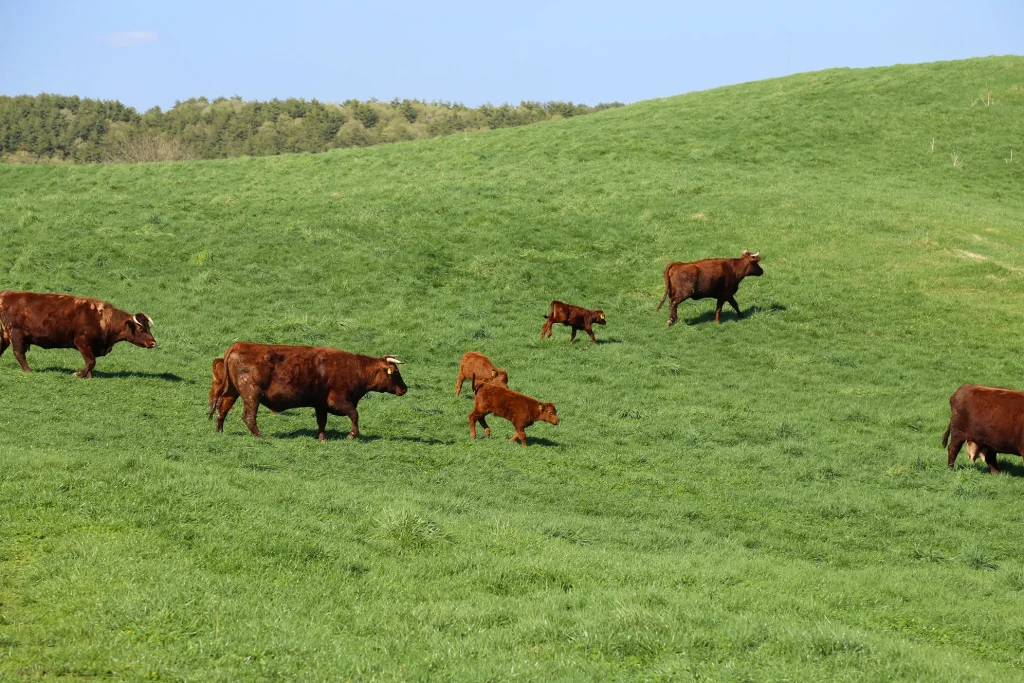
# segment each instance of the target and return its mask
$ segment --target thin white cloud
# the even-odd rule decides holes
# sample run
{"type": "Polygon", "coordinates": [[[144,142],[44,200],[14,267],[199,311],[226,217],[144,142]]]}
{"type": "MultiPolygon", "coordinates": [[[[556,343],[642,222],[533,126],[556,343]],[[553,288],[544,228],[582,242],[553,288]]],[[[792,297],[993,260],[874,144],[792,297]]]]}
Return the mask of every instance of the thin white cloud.
{"type": "Polygon", "coordinates": [[[124,31],[122,32],[113,32],[109,33],[104,36],[104,42],[115,47],[129,47],[136,46],[155,41],[159,38],[156,31],[124,31]]]}

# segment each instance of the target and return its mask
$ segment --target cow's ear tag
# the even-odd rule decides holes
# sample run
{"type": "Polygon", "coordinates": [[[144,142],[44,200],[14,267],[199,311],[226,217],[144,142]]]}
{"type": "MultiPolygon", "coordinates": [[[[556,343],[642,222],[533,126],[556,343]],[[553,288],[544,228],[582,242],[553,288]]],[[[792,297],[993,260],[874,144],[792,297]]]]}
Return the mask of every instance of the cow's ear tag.
{"type": "Polygon", "coordinates": [[[492,377],[497,377],[498,375],[497,371],[492,370],[492,377]]]}
{"type": "Polygon", "coordinates": [[[387,370],[387,374],[390,375],[394,374],[393,373],[393,369],[392,368],[388,368],[387,370]]]}

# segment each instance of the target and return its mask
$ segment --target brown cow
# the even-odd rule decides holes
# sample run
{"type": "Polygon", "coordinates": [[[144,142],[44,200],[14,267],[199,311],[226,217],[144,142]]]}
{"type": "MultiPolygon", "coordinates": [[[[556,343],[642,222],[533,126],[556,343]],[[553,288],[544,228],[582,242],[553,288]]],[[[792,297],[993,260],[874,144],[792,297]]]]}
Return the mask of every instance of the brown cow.
{"type": "Polygon", "coordinates": [[[217,403],[217,432],[223,432],[223,421],[239,396],[244,402],[243,420],[254,436],[262,437],[255,421],[260,404],[278,412],[297,407],[314,407],[316,415],[319,440],[324,441],[328,414],[349,416],[352,425],[348,439],[359,437],[357,403],[369,391],[385,392],[401,396],[408,391],[397,366],[403,362],[391,356],[380,358],[359,355],[332,348],[274,345],[239,342],[229,347],[224,356],[225,382],[217,403]]]}
{"type": "Polygon", "coordinates": [[[591,328],[594,323],[606,325],[606,318],[602,310],[591,310],[557,301],[551,301],[550,310],[541,333],[541,339],[552,336],[552,325],[556,323],[563,324],[572,328],[570,343],[574,343],[577,332],[582,329],[587,332],[594,344],[598,343],[591,328]]]}
{"type": "Polygon", "coordinates": [[[456,384],[456,396],[460,395],[462,385],[466,379],[470,379],[473,392],[476,393],[480,386],[485,383],[493,382],[508,387],[508,375],[506,370],[496,368],[489,358],[480,353],[471,351],[465,354],[462,358],[456,384]]]}
{"type": "Polygon", "coordinates": [[[473,411],[468,415],[470,434],[471,438],[476,438],[476,421],[485,428],[485,436],[490,436],[490,429],[485,420],[485,416],[492,413],[511,422],[515,429],[515,435],[508,440],[513,441],[518,440],[523,446],[527,446],[525,429],[537,421],[545,421],[558,426],[559,421],[554,404],[540,402],[530,397],[494,383],[487,383],[482,385],[476,393],[473,411]]]}
{"type": "Polygon", "coordinates": [[[1024,455],[1024,392],[973,385],[963,385],[950,397],[951,419],[941,443],[948,448],[948,465],[951,469],[963,444],[968,443],[968,454],[972,461],[980,454],[992,473],[998,473],[996,453],[1024,455]]]}
{"type": "Polygon", "coordinates": [[[118,341],[127,341],[137,346],[149,349],[156,348],[156,342],[150,330],[154,320],[142,313],[129,314],[104,301],[68,295],[5,291],[0,293],[0,355],[10,346],[23,371],[31,373],[25,354],[33,344],[45,349],[60,348],[76,348],[85,360],[85,368],[75,375],[91,379],[96,358],[107,355],[118,341]]]}
{"type": "Polygon", "coordinates": [[[677,307],[683,300],[690,299],[717,298],[715,317],[716,323],[720,323],[720,314],[725,302],[729,302],[741,320],[743,316],[734,297],[740,283],[745,276],[761,276],[764,272],[759,264],[759,252],[754,253],[744,250],[741,258],[735,259],[716,258],[684,263],[680,262],[670,263],[664,270],[665,292],[656,310],[660,310],[666,299],[670,300],[670,315],[666,326],[672,326],[677,320],[677,307]]]}

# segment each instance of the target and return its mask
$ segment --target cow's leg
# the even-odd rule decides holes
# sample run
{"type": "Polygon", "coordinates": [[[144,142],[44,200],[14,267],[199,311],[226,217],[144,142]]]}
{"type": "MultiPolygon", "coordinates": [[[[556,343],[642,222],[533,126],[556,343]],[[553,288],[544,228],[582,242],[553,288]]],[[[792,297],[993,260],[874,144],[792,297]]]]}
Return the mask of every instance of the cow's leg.
{"type": "Polygon", "coordinates": [[[351,428],[350,432],[347,436],[348,439],[356,439],[360,434],[358,426],[358,415],[356,406],[347,401],[340,406],[339,407],[341,412],[349,418],[351,422],[351,428]]]}
{"type": "Polygon", "coordinates": [[[483,425],[485,432],[485,437],[490,437],[490,429],[485,420],[486,413],[478,413],[474,411],[469,416],[470,434],[471,438],[476,438],[476,424],[478,421],[482,427],[483,425]]]}
{"type": "Polygon", "coordinates": [[[217,414],[216,432],[220,433],[223,432],[223,425],[226,417],[233,407],[238,397],[237,395],[230,395],[219,398],[219,404],[217,408],[217,414]]]}
{"type": "Polygon", "coordinates": [[[743,315],[734,297],[729,297],[728,301],[733,308],[736,312],[739,319],[743,319],[743,315]]]}
{"type": "Polygon", "coordinates": [[[678,319],[677,310],[678,306],[680,302],[673,298],[670,300],[669,317],[665,327],[669,327],[676,323],[678,319]]]}
{"type": "Polygon", "coordinates": [[[518,440],[524,448],[527,445],[525,431],[520,428],[515,428],[515,434],[508,441],[514,442],[518,440]]]}
{"type": "Polygon", "coordinates": [[[263,438],[259,430],[257,424],[257,415],[260,403],[259,391],[251,392],[247,395],[242,395],[243,405],[243,419],[246,425],[254,436],[258,438],[263,438]]]}
{"type": "Polygon", "coordinates": [[[585,326],[585,330],[591,339],[594,344],[599,344],[593,332],[591,323],[585,326]]]}
{"type": "Polygon", "coordinates": [[[0,331],[0,355],[1,357],[10,344],[10,343],[6,336],[0,331]]]}
{"type": "Polygon", "coordinates": [[[570,343],[574,343],[577,333],[577,328],[573,327],[571,331],[571,334],[570,343]]]}
{"type": "Polygon", "coordinates": [[[965,440],[959,434],[955,436],[951,436],[948,445],[948,466],[951,470],[953,468],[958,454],[965,440]]]}
{"type": "Polygon", "coordinates": [[[25,343],[23,334],[16,332],[12,332],[10,341],[15,357],[19,363],[24,372],[31,373],[31,370],[28,365],[25,354],[28,349],[29,345],[25,343]]]}
{"type": "Polygon", "coordinates": [[[328,416],[327,410],[324,406],[315,408],[318,431],[318,438],[321,442],[326,440],[326,428],[328,416]]]}
{"type": "Polygon", "coordinates": [[[90,343],[86,340],[80,339],[76,339],[75,344],[76,348],[82,356],[85,363],[85,367],[75,375],[84,378],[92,378],[92,372],[95,366],[95,355],[90,343]]]}
{"type": "Polygon", "coordinates": [[[462,369],[460,368],[457,379],[456,388],[456,393],[457,398],[460,395],[461,389],[466,377],[463,373],[462,369]]]}
{"type": "Polygon", "coordinates": [[[978,451],[992,474],[999,474],[1000,472],[997,463],[997,455],[994,450],[986,446],[979,446],[978,451]]]}
{"type": "Polygon", "coordinates": [[[718,299],[716,308],[715,313],[715,322],[720,324],[720,317],[722,309],[724,305],[725,301],[724,299],[718,299]]]}

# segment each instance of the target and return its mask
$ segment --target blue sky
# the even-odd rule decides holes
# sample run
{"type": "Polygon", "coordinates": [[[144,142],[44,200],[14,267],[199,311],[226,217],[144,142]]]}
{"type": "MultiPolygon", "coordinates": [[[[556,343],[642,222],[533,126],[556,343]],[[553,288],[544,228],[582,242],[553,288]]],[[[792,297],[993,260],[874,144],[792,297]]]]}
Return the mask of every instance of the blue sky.
{"type": "Polygon", "coordinates": [[[860,67],[954,59],[997,54],[1024,54],[1024,1],[891,2],[649,2],[466,2],[430,3],[393,0],[358,2],[194,2],[55,2],[44,0],[0,0],[0,94],[60,93],[118,100],[142,110],[195,96],[241,96],[247,99],[298,97],[331,100],[405,97],[459,101],[472,105],[530,100],[568,100],[591,104],[614,101],[629,102],[787,74],[841,66],[860,67]]]}

